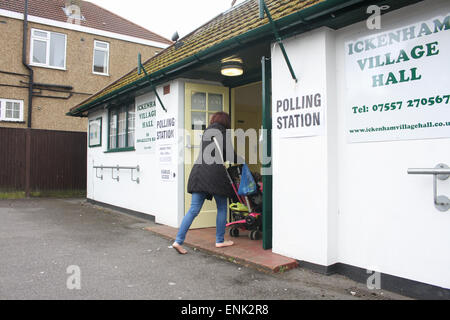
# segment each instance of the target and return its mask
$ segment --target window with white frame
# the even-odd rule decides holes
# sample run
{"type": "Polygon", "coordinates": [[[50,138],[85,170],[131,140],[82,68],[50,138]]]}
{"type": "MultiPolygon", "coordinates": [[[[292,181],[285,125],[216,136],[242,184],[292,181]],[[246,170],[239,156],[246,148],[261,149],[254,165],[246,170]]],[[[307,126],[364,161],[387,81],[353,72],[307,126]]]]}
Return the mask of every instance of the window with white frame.
{"type": "Polygon", "coordinates": [[[66,35],[64,34],[35,29],[31,29],[31,48],[30,52],[31,56],[30,60],[32,65],[46,67],[61,69],[66,69],[66,35]]]}
{"type": "Polygon", "coordinates": [[[23,120],[23,105],[24,105],[22,100],[0,99],[0,121],[7,121],[22,122],[23,120]]]}
{"type": "Polygon", "coordinates": [[[109,73],[109,43],[95,40],[94,43],[93,66],[93,73],[103,75],[108,75],[109,73]]]}

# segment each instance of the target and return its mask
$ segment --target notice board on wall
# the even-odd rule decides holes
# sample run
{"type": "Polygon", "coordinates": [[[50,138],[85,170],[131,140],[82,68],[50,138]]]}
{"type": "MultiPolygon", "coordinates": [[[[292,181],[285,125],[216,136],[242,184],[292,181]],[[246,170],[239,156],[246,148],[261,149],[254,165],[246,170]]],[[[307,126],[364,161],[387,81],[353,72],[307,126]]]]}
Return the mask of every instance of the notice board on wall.
{"type": "Polygon", "coordinates": [[[170,114],[162,114],[160,118],[158,119],[156,124],[157,132],[156,134],[158,147],[158,154],[160,174],[160,180],[163,182],[172,182],[176,181],[177,173],[177,165],[178,161],[177,154],[177,122],[176,117],[170,114]]]}
{"type": "Polygon", "coordinates": [[[155,153],[156,145],[156,123],[157,115],[156,98],[154,94],[148,94],[137,98],[136,99],[135,131],[136,138],[136,142],[135,147],[137,153],[148,153],[152,154],[155,153]]]}
{"type": "Polygon", "coordinates": [[[345,70],[346,84],[345,103],[347,140],[349,143],[379,141],[440,138],[450,137],[450,15],[435,17],[426,21],[418,21],[414,24],[394,29],[382,29],[379,33],[364,37],[351,39],[345,43],[345,70]]]}

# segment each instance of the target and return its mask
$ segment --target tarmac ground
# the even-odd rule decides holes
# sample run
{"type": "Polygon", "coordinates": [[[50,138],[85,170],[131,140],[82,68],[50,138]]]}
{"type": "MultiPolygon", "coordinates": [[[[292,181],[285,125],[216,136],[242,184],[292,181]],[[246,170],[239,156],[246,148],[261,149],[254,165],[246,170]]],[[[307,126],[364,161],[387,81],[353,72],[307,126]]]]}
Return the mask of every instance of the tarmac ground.
{"type": "Polygon", "coordinates": [[[153,222],[141,219],[88,203],[83,199],[40,199],[0,200],[0,300],[105,300],[267,300],[370,299],[408,299],[402,296],[382,290],[369,290],[366,286],[339,275],[327,276],[299,268],[277,274],[262,272],[207,253],[200,250],[190,249],[188,255],[179,255],[171,246],[171,241],[146,230],[153,222]]]}

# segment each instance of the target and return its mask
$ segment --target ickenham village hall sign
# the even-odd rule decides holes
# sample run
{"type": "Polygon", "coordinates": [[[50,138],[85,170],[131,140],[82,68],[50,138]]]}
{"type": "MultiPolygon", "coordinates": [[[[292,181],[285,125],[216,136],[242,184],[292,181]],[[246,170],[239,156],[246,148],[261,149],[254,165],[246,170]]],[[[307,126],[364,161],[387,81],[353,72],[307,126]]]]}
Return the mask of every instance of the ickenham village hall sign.
{"type": "Polygon", "coordinates": [[[345,45],[346,106],[347,142],[360,142],[417,139],[439,138],[450,137],[450,16],[447,15],[397,29],[349,41],[345,45]]]}

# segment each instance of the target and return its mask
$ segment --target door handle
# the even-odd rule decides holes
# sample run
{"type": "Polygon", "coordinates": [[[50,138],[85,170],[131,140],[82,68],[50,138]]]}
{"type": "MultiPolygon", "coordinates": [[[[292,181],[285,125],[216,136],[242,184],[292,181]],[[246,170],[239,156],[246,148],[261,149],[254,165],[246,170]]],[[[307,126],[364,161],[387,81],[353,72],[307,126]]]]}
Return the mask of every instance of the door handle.
{"type": "MultiPolygon", "coordinates": [[[[188,134],[185,136],[185,140],[186,142],[185,147],[188,149],[199,149],[201,146],[201,144],[195,145],[191,145],[191,136],[192,135],[188,134]]],[[[194,138],[194,142],[198,141],[197,136],[195,137],[194,138]]],[[[203,135],[198,136],[198,137],[200,140],[201,142],[202,136],[203,135]]],[[[195,136],[195,133],[194,134],[195,136]]]]}
{"type": "Polygon", "coordinates": [[[188,138],[186,144],[185,148],[186,147],[188,149],[193,149],[200,148],[200,145],[191,145],[190,140],[190,138],[188,138]]]}
{"type": "Polygon", "coordinates": [[[438,195],[437,188],[437,181],[438,179],[443,181],[448,179],[450,176],[450,168],[445,164],[439,164],[434,168],[421,168],[423,169],[416,168],[412,168],[408,169],[408,174],[433,175],[433,192],[434,204],[437,209],[444,212],[450,210],[450,199],[446,196],[442,195],[438,195]]]}

